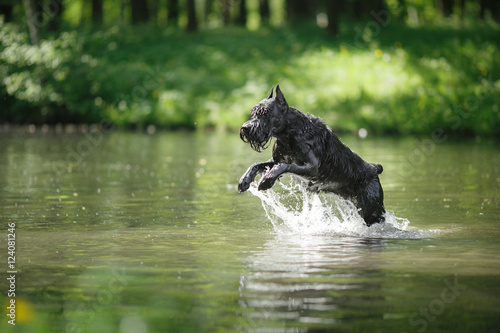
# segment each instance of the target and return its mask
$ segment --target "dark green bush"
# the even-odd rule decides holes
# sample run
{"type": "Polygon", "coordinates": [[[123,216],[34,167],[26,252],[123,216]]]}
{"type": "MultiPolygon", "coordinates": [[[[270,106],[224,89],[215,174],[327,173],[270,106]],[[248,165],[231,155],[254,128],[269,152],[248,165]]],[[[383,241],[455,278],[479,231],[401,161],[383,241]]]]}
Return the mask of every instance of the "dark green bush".
{"type": "Polygon", "coordinates": [[[93,72],[98,66],[98,60],[92,56],[84,52],[82,38],[75,32],[63,32],[58,38],[41,41],[40,45],[33,46],[29,42],[27,34],[19,31],[16,26],[0,23],[0,70],[2,74],[1,98],[7,102],[2,108],[2,119],[17,122],[92,122],[99,121],[102,112],[94,103],[93,83],[92,78],[93,72]]]}

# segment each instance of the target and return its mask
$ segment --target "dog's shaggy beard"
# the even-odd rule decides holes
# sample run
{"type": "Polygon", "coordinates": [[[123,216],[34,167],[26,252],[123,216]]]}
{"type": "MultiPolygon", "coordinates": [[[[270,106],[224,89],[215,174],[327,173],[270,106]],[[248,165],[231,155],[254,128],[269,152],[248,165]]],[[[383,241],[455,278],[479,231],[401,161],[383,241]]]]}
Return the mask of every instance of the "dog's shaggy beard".
{"type": "Polygon", "coordinates": [[[263,131],[262,126],[252,126],[249,131],[244,131],[242,127],[240,130],[240,137],[243,142],[250,144],[251,148],[257,152],[260,152],[268,148],[268,144],[272,137],[272,131],[263,131]]]}

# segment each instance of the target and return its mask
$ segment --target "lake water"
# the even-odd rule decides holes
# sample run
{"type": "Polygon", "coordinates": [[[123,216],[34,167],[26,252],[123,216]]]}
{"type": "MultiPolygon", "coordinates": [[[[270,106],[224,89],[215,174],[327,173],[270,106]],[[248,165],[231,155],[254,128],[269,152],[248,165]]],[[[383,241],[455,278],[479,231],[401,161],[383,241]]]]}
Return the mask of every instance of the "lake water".
{"type": "Polygon", "coordinates": [[[385,138],[342,136],[342,140],[366,160],[384,165],[381,181],[385,192],[388,223],[367,228],[352,211],[350,204],[331,195],[312,195],[302,192],[288,175],[272,191],[237,194],[237,180],[251,163],[269,159],[270,151],[258,154],[241,142],[237,134],[165,132],[151,134],[109,131],[73,134],[3,131],[0,135],[0,200],[1,214],[0,265],[2,273],[0,303],[4,305],[0,328],[4,332],[365,332],[497,332],[500,319],[500,154],[497,143],[477,140],[437,143],[430,138],[385,138]],[[15,264],[9,261],[7,235],[15,233],[15,264]],[[15,299],[16,326],[9,325],[9,303],[15,299]],[[14,286],[15,298],[7,295],[14,286]]]}

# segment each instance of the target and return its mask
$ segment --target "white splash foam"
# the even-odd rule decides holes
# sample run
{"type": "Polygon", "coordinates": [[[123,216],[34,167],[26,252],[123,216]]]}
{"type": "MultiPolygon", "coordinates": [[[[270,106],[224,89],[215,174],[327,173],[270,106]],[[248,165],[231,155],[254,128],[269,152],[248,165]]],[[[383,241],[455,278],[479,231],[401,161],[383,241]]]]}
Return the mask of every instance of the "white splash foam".
{"type": "Polygon", "coordinates": [[[275,230],[279,233],[291,233],[307,235],[321,235],[367,237],[372,238],[422,238],[435,236],[436,230],[417,230],[409,228],[410,220],[398,217],[392,211],[387,211],[385,217],[387,222],[379,224],[375,224],[370,227],[366,226],[362,217],[358,214],[357,209],[351,202],[331,193],[312,193],[305,190],[298,182],[292,180],[286,184],[278,181],[272,189],[265,191],[258,191],[254,181],[249,190],[252,194],[260,198],[264,209],[275,230]]]}

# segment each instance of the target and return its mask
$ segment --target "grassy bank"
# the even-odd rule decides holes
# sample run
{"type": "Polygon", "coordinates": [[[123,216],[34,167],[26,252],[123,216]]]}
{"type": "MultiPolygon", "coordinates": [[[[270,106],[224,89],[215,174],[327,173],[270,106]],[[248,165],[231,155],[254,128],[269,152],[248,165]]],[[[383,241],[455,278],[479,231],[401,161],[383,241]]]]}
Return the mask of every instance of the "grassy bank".
{"type": "Polygon", "coordinates": [[[333,38],[317,27],[310,26],[294,29],[283,28],[279,29],[264,28],[254,32],[238,28],[227,28],[187,34],[182,31],[147,27],[115,27],[98,31],[70,31],[45,41],[38,47],[29,45],[27,35],[14,26],[2,24],[0,28],[0,76],[1,121],[18,123],[99,122],[103,117],[122,127],[141,127],[150,124],[168,128],[222,127],[235,129],[247,118],[249,109],[267,94],[272,85],[279,83],[291,105],[321,117],[335,129],[353,131],[362,127],[376,133],[427,134],[438,128],[450,134],[500,136],[500,88],[499,27],[463,28],[411,28],[394,25],[364,30],[365,24],[355,23],[343,27],[343,38],[333,38]]]}

